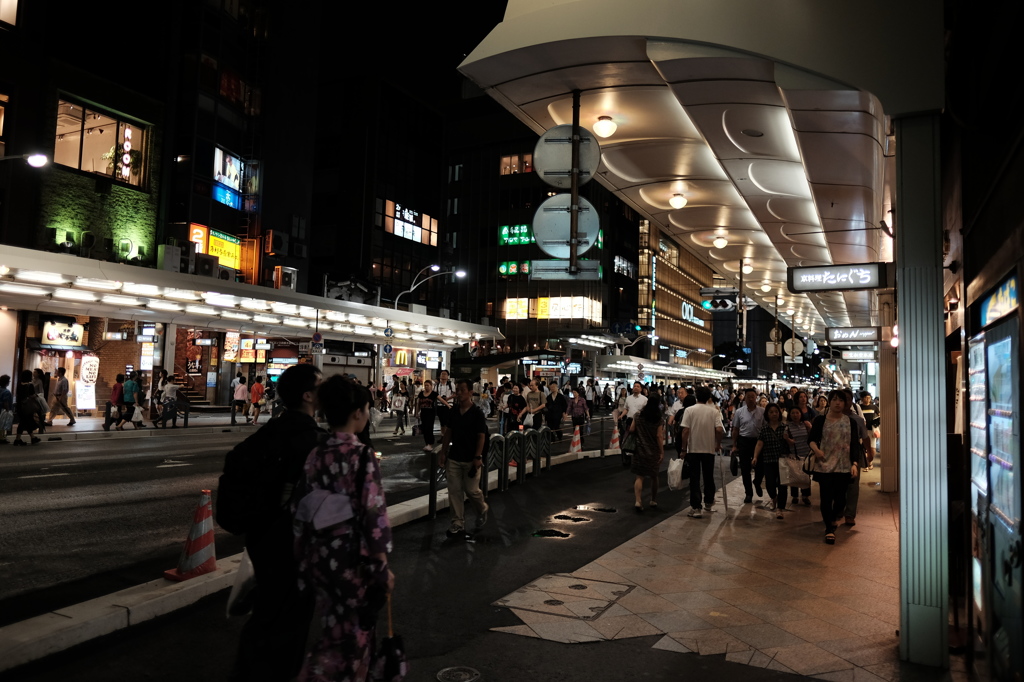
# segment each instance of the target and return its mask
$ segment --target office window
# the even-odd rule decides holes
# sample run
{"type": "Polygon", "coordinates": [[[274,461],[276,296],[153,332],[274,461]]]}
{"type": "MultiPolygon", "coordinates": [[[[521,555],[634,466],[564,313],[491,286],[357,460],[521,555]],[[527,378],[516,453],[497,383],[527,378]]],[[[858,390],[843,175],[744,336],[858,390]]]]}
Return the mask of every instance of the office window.
{"type": "Polygon", "coordinates": [[[637,272],[635,264],[620,256],[616,255],[613,261],[614,272],[620,274],[627,276],[633,279],[637,278],[637,272]]]}
{"type": "Polygon", "coordinates": [[[18,0],[0,0],[0,22],[12,25],[16,25],[17,17],[18,0]]]}
{"type": "Polygon", "coordinates": [[[58,164],[93,173],[109,176],[114,180],[135,186],[141,186],[145,179],[145,157],[147,128],[113,115],[61,99],[58,103],[58,110],[53,161],[58,164]]]}
{"type": "Polygon", "coordinates": [[[532,159],[532,153],[527,153],[515,155],[502,156],[500,162],[500,175],[508,175],[533,172],[532,159]]]}

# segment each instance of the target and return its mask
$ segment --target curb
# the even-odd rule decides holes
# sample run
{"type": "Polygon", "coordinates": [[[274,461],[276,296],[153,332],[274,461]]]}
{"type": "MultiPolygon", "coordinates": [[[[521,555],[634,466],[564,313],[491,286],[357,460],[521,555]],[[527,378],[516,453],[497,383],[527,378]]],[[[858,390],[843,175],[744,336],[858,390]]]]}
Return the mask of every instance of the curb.
{"type": "MultiPolygon", "coordinates": [[[[232,586],[242,554],[220,559],[216,571],[182,582],[173,582],[162,578],[48,613],[0,628],[0,673],[92,640],[147,621],[193,604],[203,598],[232,586]]],[[[392,527],[403,525],[427,516],[429,512],[427,495],[387,507],[392,527]]],[[[581,459],[602,457],[599,449],[573,454],[552,455],[551,466],[581,459]]],[[[437,510],[448,508],[447,489],[437,491],[437,510]]],[[[488,492],[498,486],[497,475],[488,480],[488,492]]],[[[515,482],[517,467],[509,467],[510,480],[515,482]]],[[[102,436],[121,437],[122,432],[103,432],[102,436]]],[[[533,472],[533,461],[526,461],[526,472],[533,472]]],[[[619,453],[606,449],[606,455],[619,453]]]]}

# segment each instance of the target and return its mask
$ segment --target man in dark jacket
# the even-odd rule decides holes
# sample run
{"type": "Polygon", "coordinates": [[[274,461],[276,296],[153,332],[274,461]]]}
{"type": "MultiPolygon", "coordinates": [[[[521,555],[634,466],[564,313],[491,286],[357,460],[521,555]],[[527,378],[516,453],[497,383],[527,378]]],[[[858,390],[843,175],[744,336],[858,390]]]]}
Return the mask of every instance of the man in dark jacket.
{"type": "MultiPolygon", "coordinates": [[[[295,485],[303,474],[303,466],[310,452],[317,446],[325,432],[317,426],[315,419],[317,385],[321,382],[321,372],[312,365],[290,366],[277,380],[277,392],[286,409],[281,416],[268,422],[238,447],[253,447],[257,452],[280,453],[273,475],[280,483],[279,496],[269,504],[265,515],[251,523],[245,535],[246,548],[252,562],[257,583],[252,612],[241,633],[238,655],[231,680],[285,682],[297,675],[303,660],[307,635],[314,608],[312,596],[303,595],[298,588],[298,573],[293,547],[292,519],[288,503],[295,485]]],[[[232,473],[226,463],[225,475],[232,473]]]]}

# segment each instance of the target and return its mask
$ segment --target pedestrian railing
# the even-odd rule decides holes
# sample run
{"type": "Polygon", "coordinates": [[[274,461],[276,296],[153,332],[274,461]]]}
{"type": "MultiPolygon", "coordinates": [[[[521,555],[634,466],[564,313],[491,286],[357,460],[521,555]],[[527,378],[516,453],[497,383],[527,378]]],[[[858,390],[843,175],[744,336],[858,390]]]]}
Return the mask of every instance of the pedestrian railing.
{"type": "MultiPolygon", "coordinates": [[[[525,479],[525,436],[524,432],[516,430],[508,433],[505,438],[504,470],[508,472],[508,467],[513,465],[517,467],[517,482],[522,483],[525,479]]],[[[501,490],[507,490],[510,483],[509,477],[506,472],[504,484],[501,490]]]]}
{"type": "Polygon", "coordinates": [[[508,475],[508,467],[505,461],[505,454],[506,450],[505,443],[506,440],[504,436],[496,434],[490,437],[489,449],[485,456],[486,466],[483,467],[481,482],[481,488],[485,498],[488,494],[489,484],[489,479],[491,470],[496,470],[498,478],[498,490],[503,489],[504,482],[508,475]]]}

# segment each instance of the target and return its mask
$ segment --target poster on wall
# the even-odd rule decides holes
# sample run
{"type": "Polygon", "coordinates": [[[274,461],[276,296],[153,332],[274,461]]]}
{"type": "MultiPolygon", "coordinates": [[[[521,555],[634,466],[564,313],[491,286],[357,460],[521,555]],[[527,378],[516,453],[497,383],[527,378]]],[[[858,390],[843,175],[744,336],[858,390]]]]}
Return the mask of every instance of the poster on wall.
{"type": "Polygon", "coordinates": [[[152,371],[154,366],[154,361],[155,343],[142,343],[140,351],[140,370],[147,371],[152,371]]]}
{"type": "Polygon", "coordinates": [[[199,374],[203,372],[202,368],[203,346],[195,344],[195,340],[203,338],[201,331],[195,330],[188,330],[187,334],[186,357],[186,372],[190,374],[199,374]]]}
{"type": "Polygon", "coordinates": [[[99,369],[99,356],[82,356],[78,379],[75,383],[76,410],[96,410],[95,391],[99,369]]]}
{"type": "Polygon", "coordinates": [[[223,360],[226,362],[237,362],[240,342],[240,334],[237,332],[226,332],[225,336],[223,360]]]}

